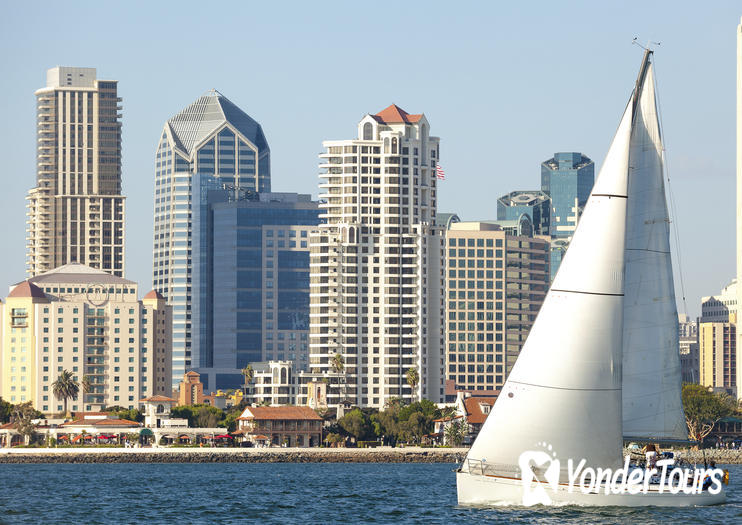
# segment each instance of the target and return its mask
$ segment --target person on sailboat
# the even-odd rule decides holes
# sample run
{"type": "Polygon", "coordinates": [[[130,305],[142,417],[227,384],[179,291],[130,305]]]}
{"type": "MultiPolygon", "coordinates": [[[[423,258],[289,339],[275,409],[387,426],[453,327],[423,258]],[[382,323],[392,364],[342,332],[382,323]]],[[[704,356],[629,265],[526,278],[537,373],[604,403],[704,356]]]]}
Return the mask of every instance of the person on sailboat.
{"type": "Polygon", "coordinates": [[[654,444],[650,444],[645,447],[646,466],[651,469],[656,467],[657,457],[657,453],[656,448],[654,444]]]}

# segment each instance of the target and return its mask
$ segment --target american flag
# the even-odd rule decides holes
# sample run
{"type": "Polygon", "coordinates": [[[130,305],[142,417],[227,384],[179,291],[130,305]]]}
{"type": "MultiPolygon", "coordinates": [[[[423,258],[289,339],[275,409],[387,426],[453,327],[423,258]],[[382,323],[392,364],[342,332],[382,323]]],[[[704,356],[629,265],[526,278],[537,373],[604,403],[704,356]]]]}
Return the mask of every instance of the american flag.
{"type": "Polygon", "coordinates": [[[445,180],[445,173],[443,169],[440,164],[436,164],[436,175],[438,179],[445,180]]]}

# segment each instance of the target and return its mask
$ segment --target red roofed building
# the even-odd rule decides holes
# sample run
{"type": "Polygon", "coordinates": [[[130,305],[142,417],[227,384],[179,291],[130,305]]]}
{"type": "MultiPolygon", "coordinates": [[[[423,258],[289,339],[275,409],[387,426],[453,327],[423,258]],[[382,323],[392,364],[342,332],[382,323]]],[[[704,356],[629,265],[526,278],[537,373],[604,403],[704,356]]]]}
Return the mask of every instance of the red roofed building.
{"type": "Polygon", "coordinates": [[[423,114],[410,114],[403,110],[394,103],[383,110],[372,116],[377,122],[385,124],[402,123],[410,124],[418,122],[422,118],[423,114]]]}
{"type": "Polygon", "coordinates": [[[483,425],[496,401],[496,397],[484,396],[477,396],[462,392],[457,396],[456,407],[458,416],[463,416],[468,427],[469,437],[465,442],[471,443],[476,437],[483,425]]]}
{"type": "Polygon", "coordinates": [[[246,440],[257,442],[260,435],[268,437],[269,444],[276,446],[303,447],[317,446],[321,443],[323,419],[312,409],[305,406],[291,406],[269,407],[262,406],[258,407],[247,407],[238,419],[238,428],[234,435],[242,435],[246,440]]]}

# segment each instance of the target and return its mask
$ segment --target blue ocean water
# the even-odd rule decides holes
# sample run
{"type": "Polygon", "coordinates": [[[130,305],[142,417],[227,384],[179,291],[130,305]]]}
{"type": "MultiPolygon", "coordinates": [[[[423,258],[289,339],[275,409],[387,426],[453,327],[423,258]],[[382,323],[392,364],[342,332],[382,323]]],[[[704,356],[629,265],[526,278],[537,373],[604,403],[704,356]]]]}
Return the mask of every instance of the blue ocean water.
{"type": "Polygon", "coordinates": [[[556,508],[535,507],[526,509],[513,507],[473,508],[457,506],[453,464],[266,464],[218,463],[214,464],[86,464],[0,465],[0,523],[245,523],[536,523],[551,524],[574,523],[645,523],[649,524],[696,523],[742,523],[742,466],[731,466],[728,504],[716,507],[677,509],[640,509],[568,507],[556,508]]]}

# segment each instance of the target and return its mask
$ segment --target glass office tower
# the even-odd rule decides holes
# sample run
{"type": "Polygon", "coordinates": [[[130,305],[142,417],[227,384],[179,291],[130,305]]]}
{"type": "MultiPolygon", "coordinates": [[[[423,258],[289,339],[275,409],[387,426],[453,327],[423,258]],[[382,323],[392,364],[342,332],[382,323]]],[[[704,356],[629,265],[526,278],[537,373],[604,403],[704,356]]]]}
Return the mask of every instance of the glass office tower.
{"type": "Polygon", "coordinates": [[[594,183],[594,162],[586,156],[578,152],[560,152],[541,164],[541,188],[551,199],[550,233],[552,237],[565,238],[571,238],[575,230],[580,215],[586,203],[594,183]]]}
{"type": "Polygon", "coordinates": [[[240,370],[248,364],[270,360],[293,361],[295,371],[308,369],[309,301],[309,235],[319,224],[319,205],[310,196],[291,193],[268,193],[240,192],[221,188],[217,177],[198,175],[193,178],[194,188],[201,188],[199,202],[193,209],[193,288],[192,314],[193,318],[192,361],[207,391],[241,387],[244,380],[240,370]]]}
{"type": "Polygon", "coordinates": [[[193,359],[191,348],[192,317],[191,304],[193,271],[192,262],[192,213],[193,177],[197,174],[211,176],[221,184],[239,191],[270,191],[270,150],[260,125],[220,93],[212,89],[165,123],[156,153],[155,176],[153,264],[153,288],[162,294],[173,307],[173,385],[177,383],[186,371],[198,365],[193,359]]]}

